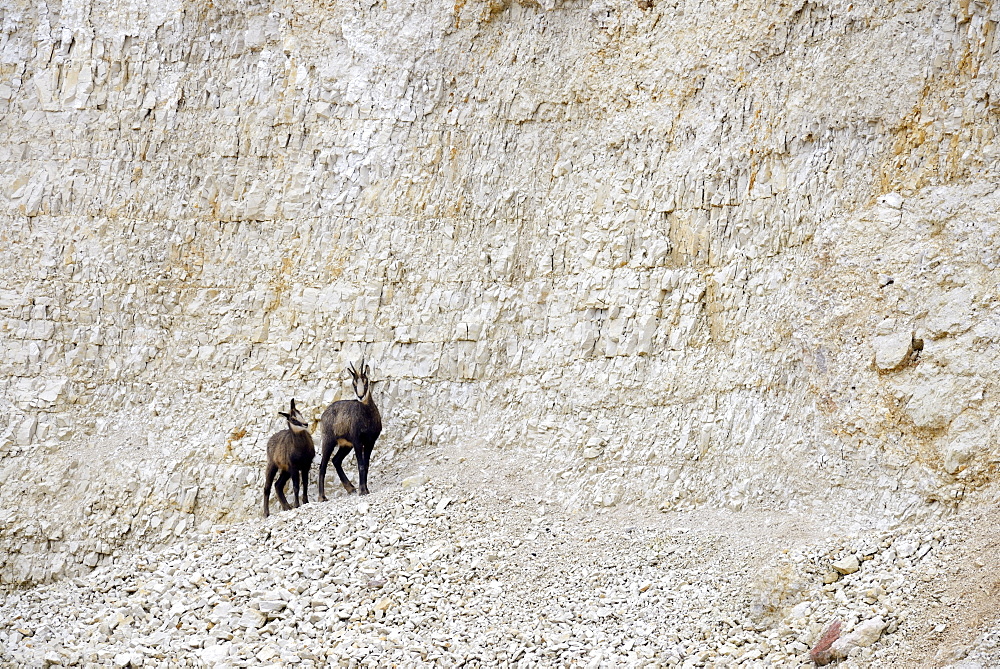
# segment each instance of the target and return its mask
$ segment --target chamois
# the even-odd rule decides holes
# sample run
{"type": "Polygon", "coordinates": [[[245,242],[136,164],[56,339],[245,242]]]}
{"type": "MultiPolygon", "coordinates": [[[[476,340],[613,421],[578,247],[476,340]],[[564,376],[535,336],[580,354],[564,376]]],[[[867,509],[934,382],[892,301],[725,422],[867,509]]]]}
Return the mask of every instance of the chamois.
{"type": "Polygon", "coordinates": [[[267,463],[263,503],[263,514],[265,518],[269,516],[269,500],[272,483],[277,473],[277,480],[275,484],[277,496],[283,509],[288,511],[291,507],[284,494],[284,489],[288,479],[292,479],[295,496],[295,507],[300,506],[299,500],[300,478],[302,487],[302,503],[308,503],[308,476],[315,453],[313,440],[308,430],[308,425],[302,414],[296,409],[294,397],[291,401],[289,413],[279,412],[287,421],[288,428],[272,435],[267,444],[267,463]]]}
{"type": "Polygon", "coordinates": [[[325,501],[325,474],[331,454],[337,448],[337,452],[333,457],[333,464],[342,483],[348,494],[355,492],[355,488],[344,472],[341,464],[353,447],[358,466],[360,495],[368,495],[367,477],[370,455],[382,428],[380,413],[372,397],[371,390],[374,383],[369,377],[370,369],[362,359],[359,372],[352,364],[348,367],[357,399],[336,401],[327,407],[321,417],[322,451],[318,483],[320,501],[325,501]]]}

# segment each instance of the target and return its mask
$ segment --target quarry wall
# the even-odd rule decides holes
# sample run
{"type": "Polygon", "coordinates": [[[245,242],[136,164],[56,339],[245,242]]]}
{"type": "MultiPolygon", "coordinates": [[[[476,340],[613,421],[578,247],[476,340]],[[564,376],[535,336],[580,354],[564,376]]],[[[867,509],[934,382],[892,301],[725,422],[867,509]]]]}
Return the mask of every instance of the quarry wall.
{"type": "Polygon", "coordinates": [[[6,588],[77,574],[135,547],[165,543],[187,531],[258,515],[265,443],[290,396],[314,419],[331,400],[349,396],[345,364],[366,355],[376,372],[385,427],[372,464],[412,473],[429,457],[485,462],[575,510],[634,503],[655,508],[836,509],[869,525],[905,522],[952,508],[973,493],[992,490],[997,467],[998,266],[998,63],[994,38],[1000,9],[990,2],[719,2],[671,0],[380,2],[185,2],[0,0],[0,490],[0,580],[6,588]]]}

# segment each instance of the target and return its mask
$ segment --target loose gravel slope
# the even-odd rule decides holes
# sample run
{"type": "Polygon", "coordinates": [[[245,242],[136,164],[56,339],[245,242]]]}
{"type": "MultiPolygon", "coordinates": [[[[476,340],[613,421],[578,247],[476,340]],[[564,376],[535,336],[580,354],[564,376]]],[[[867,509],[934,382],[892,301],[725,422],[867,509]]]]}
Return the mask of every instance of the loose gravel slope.
{"type": "Polygon", "coordinates": [[[6,666],[423,666],[811,666],[808,652],[830,620],[842,620],[846,666],[900,666],[962,662],[968,667],[998,664],[995,625],[947,635],[949,613],[927,605],[947,579],[957,556],[972,560],[961,539],[975,519],[960,519],[936,527],[849,535],[830,531],[831,520],[746,512],[649,513],[615,508],[586,515],[565,513],[532,496],[519,497],[471,486],[452,473],[438,470],[432,479],[417,475],[362,499],[339,495],[331,501],[232,526],[222,526],[154,554],[126,557],[87,576],[13,594],[0,607],[0,658],[6,666]]]}

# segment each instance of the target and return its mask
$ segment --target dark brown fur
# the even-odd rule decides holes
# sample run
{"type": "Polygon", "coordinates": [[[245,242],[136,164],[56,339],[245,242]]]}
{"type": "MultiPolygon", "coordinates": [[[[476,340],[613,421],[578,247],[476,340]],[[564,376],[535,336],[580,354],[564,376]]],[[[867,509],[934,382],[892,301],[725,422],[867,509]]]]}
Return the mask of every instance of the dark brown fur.
{"type": "Polygon", "coordinates": [[[284,494],[284,489],[288,479],[292,479],[295,497],[295,507],[300,506],[299,498],[300,482],[302,489],[302,504],[308,503],[308,476],[315,453],[314,443],[304,419],[295,407],[295,400],[292,398],[290,413],[279,412],[286,420],[289,427],[271,436],[268,442],[267,451],[268,460],[265,479],[263,506],[263,517],[269,517],[269,498],[273,481],[279,502],[285,511],[291,508],[284,494]],[[277,482],[273,480],[277,473],[277,482]]]}
{"type": "Polygon", "coordinates": [[[349,494],[355,492],[355,488],[343,471],[342,462],[353,448],[358,465],[359,477],[359,495],[368,495],[367,477],[370,455],[382,429],[381,416],[371,394],[372,382],[369,378],[370,368],[362,361],[359,372],[351,365],[348,369],[352,376],[354,389],[358,399],[333,402],[323,413],[321,419],[322,451],[318,483],[320,501],[325,501],[325,475],[329,460],[335,448],[337,452],[333,457],[333,463],[342,484],[349,494]]]}

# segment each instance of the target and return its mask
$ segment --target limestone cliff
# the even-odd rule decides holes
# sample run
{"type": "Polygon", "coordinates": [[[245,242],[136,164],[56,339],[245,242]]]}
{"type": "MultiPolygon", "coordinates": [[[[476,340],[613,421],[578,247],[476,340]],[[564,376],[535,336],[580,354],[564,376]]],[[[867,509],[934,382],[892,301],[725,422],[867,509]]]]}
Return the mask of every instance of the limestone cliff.
{"type": "Polygon", "coordinates": [[[5,585],[38,582],[96,565],[120,549],[168,541],[187,529],[256,515],[265,445],[289,396],[316,418],[326,403],[348,392],[342,369],[365,354],[379,377],[385,429],[372,463],[416,470],[429,453],[501,462],[551,499],[576,508],[620,504],[796,509],[835,506],[869,524],[904,522],[954,505],[995,478],[1000,320],[997,292],[1000,89],[994,40],[1000,10],[990,2],[923,3],[623,1],[295,2],[0,1],[0,407],[6,418],[0,429],[0,577],[5,585]]]}

